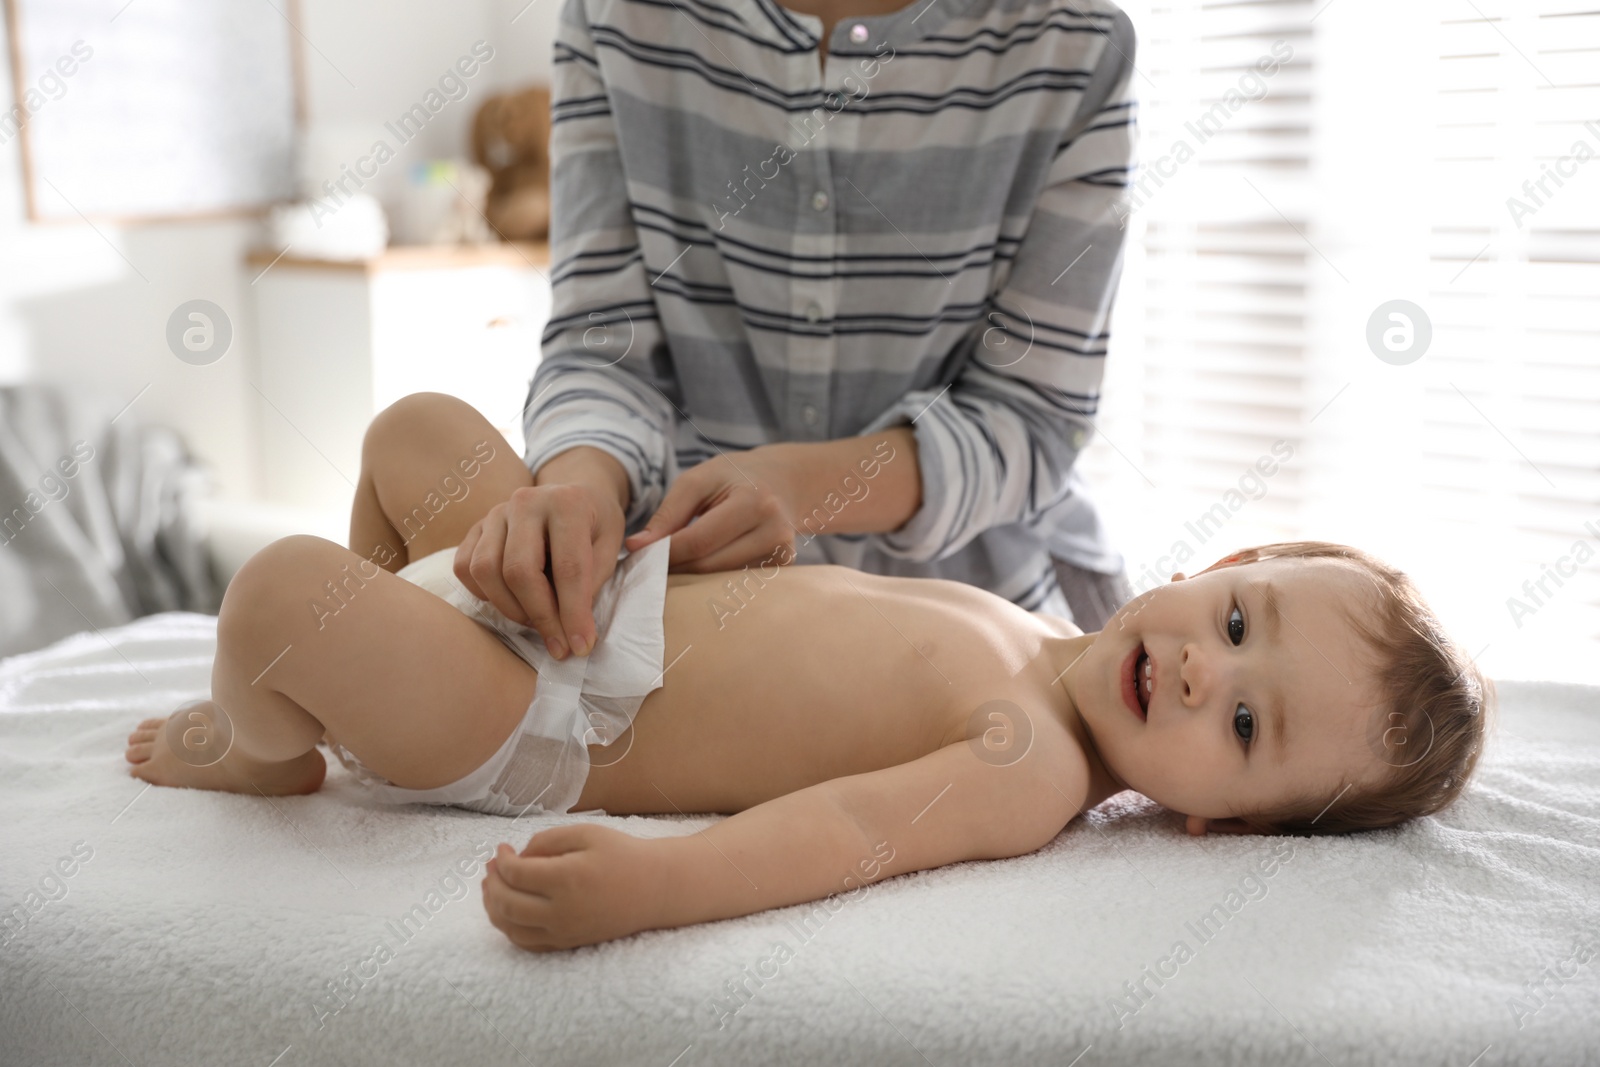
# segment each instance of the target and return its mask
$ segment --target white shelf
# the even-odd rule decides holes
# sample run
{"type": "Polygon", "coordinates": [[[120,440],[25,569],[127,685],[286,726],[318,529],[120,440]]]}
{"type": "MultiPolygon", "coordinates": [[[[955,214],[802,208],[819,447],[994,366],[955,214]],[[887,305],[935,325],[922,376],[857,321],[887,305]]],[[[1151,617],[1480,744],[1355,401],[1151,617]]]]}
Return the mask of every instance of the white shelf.
{"type": "Polygon", "coordinates": [[[396,247],[373,259],[348,262],[299,258],[262,251],[249,255],[256,303],[261,469],[265,503],[316,513],[347,516],[360,468],[360,445],[372,418],[391,403],[415,391],[436,391],[458,396],[478,409],[521,451],[520,412],[539,357],[540,337],[551,311],[547,248],[539,244],[463,247],[396,247]]]}

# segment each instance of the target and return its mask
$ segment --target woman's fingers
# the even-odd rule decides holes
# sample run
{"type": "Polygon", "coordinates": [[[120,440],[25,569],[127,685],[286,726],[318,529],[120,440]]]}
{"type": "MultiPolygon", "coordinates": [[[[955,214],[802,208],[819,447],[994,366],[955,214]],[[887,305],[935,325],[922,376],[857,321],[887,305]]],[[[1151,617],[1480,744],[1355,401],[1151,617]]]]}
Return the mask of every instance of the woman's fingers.
{"type": "Polygon", "coordinates": [[[645,529],[631,536],[626,543],[632,551],[668,533],[674,537],[668,567],[701,572],[736,567],[754,558],[762,558],[781,543],[792,543],[787,484],[756,449],[740,455],[737,461],[730,455],[718,456],[684,472],[670,487],[645,529]],[[768,544],[728,551],[733,546],[753,536],[752,543],[760,541],[765,526],[768,544]]]}
{"type": "Polygon", "coordinates": [[[505,570],[508,548],[507,515],[505,509],[498,506],[484,517],[482,533],[475,546],[468,569],[481,591],[476,595],[492,604],[510,619],[526,625],[527,617],[517,596],[507,585],[505,570]]]}
{"type": "Polygon", "coordinates": [[[685,565],[680,569],[693,573],[707,573],[741,569],[747,564],[770,560],[780,566],[792,562],[795,557],[792,530],[777,530],[772,523],[762,523],[724,547],[685,565]]]}
{"type": "Polygon", "coordinates": [[[594,646],[596,628],[592,616],[594,593],[593,575],[596,567],[592,517],[571,509],[554,512],[550,518],[551,575],[554,580],[560,634],[578,655],[587,655],[594,646]]]}
{"type": "Polygon", "coordinates": [[[624,523],[621,508],[615,499],[588,486],[558,484],[518,489],[470,529],[457,550],[454,568],[465,589],[495,606],[505,617],[537,631],[554,657],[564,660],[578,636],[584,638],[583,655],[592,650],[597,636],[592,610],[596,588],[613,575],[624,523]]]}
{"type": "Polygon", "coordinates": [[[502,569],[504,579],[522,609],[519,615],[507,615],[539,632],[552,655],[564,659],[567,649],[566,635],[561,625],[556,593],[545,573],[547,552],[554,550],[548,526],[550,521],[541,499],[531,498],[526,502],[510,510],[504,563],[502,569]]]}
{"type": "Polygon", "coordinates": [[[689,524],[673,534],[669,557],[669,568],[687,566],[730,545],[760,525],[761,518],[741,494],[731,494],[722,500],[712,505],[689,524]]]}
{"type": "Polygon", "coordinates": [[[453,565],[453,570],[456,577],[469,592],[480,599],[486,600],[482,589],[470,572],[470,566],[476,546],[481,537],[484,520],[481,519],[470,528],[457,549],[453,565]]]}
{"type": "Polygon", "coordinates": [[[714,494],[720,483],[707,483],[706,478],[707,464],[715,461],[707,461],[681,473],[667,488],[665,495],[644,528],[629,537],[631,551],[668,534],[673,534],[691,522],[708,497],[714,494]]]}

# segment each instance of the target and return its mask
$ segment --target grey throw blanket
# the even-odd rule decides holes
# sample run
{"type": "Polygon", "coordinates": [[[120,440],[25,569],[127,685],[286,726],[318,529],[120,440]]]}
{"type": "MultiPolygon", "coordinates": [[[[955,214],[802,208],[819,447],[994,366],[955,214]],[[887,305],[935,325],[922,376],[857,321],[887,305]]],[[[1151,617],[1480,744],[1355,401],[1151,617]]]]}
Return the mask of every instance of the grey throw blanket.
{"type": "Polygon", "coordinates": [[[215,613],[220,605],[221,587],[212,570],[197,503],[211,490],[210,473],[194,461],[178,434],[168,427],[142,422],[130,400],[86,388],[27,384],[0,388],[0,657],[39,648],[75,632],[121,624],[143,615],[172,610],[215,613]]]}

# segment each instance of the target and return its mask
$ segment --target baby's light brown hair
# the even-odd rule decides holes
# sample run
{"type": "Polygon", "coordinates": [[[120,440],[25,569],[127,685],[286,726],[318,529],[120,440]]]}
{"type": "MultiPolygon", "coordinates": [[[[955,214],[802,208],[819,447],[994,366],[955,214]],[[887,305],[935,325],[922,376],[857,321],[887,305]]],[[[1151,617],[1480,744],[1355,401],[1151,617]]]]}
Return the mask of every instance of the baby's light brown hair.
{"type": "Polygon", "coordinates": [[[1457,798],[1475,768],[1485,745],[1496,697],[1492,682],[1448,635],[1409,577],[1362,550],[1329,542],[1301,541],[1257,546],[1234,553],[1240,564],[1280,559],[1342,561],[1370,579],[1375,593],[1372,617],[1364,617],[1345,604],[1344,616],[1368,648],[1376,665],[1376,683],[1384,705],[1375,721],[1383,729],[1371,731],[1375,757],[1393,768],[1376,788],[1352,785],[1330,803],[1329,796],[1307,796],[1270,812],[1240,813],[1238,817],[1262,833],[1335,834],[1388,827],[1441,810],[1457,798]]]}

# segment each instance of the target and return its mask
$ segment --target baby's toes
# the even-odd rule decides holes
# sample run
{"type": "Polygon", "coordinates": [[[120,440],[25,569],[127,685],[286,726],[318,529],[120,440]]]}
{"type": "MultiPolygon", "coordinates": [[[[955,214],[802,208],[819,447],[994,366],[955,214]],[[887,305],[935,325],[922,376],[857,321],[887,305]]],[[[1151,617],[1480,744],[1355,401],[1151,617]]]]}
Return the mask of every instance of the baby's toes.
{"type": "Polygon", "coordinates": [[[141,763],[150,759],[156,742],[167,720],[160,718],[152,718],[141,721],[135,729],[128,735],[125,756],[130,763],[141,763]]]}

